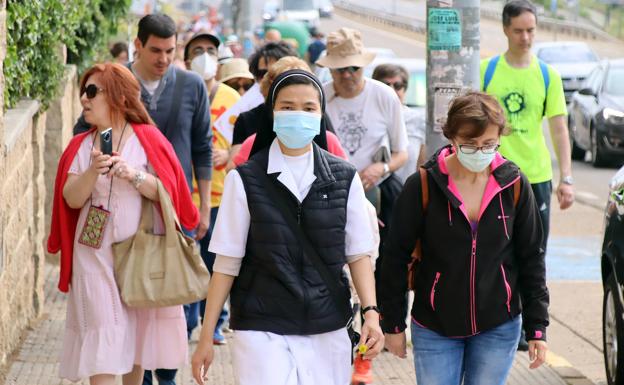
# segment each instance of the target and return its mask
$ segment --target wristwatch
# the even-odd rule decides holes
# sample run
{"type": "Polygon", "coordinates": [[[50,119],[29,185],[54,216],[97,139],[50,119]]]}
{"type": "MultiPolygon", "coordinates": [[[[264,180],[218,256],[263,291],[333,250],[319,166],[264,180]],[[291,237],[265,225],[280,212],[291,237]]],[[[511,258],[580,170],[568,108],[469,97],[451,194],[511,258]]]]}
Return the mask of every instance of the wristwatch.
{"type": "Polygon", "coordinates": [[[139,171],[137,172],[136,172],[134,177],[132,183],[136,190],[137,189],[138,189],[142,183],[146,180],[146,175],[143,171],[139,171]]]}
{"type": "Polygon", "coordinates": [[[566,176],[561,179],[561,183],[568,185],[572,185],[574,184],[574,180],[572,176],[566,176]]]}
{"type": "Polygon", "coordinates": [[[370,306],[367,306],[363,308],[362,308],[361,312],[362,316],[367,312],[371,310],[372,310],[380,314],[380,311],[378,307],[374,305],[370,306]]]}
{"type": "Polygon", "coordinates": [[[390,168],[388,163],[383,163],[383,167],[384,175],[386,175],[390,173],[390,168]]]}

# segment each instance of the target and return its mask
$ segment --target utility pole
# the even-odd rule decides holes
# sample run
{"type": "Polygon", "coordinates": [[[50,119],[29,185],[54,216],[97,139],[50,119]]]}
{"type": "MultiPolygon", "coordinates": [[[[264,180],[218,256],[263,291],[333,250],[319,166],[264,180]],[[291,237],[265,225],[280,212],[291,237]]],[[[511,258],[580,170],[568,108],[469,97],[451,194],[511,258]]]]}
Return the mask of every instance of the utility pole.
{"type": "Polygon", "coordinates": [[[446,120],[446,114],[451,100],[456,96],[469,89],[478,90],[480,86],[480,0],[427,0],[427,152],[429,156],[448,142],[441,132],[442,127],[446,120]]]}

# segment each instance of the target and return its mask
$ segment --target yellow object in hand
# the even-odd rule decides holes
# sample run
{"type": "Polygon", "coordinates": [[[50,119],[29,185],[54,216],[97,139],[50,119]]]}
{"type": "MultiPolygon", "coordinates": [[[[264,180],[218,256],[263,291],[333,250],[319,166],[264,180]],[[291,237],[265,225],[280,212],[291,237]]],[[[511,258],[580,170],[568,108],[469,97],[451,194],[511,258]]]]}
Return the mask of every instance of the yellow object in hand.
{"type": "Polygon", "coordinates": [[[368,348],[365,344],[361,344],[358,349],[358,352],[362,355],[363,355],[367,352],[368,348]]]}

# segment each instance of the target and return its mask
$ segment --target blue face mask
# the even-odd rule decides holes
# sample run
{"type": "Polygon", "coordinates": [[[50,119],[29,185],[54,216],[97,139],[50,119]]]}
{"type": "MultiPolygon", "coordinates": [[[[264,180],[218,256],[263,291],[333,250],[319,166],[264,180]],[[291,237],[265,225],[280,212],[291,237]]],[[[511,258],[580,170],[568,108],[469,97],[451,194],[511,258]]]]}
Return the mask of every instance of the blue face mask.
{"type": "Polygon", "coordinates": [[[457,157],[460,163],[467,169],[475,173],[480,172],[486,169],[492,162],[496,154],[496,152],[489,154],[484,154],[480,149],[473,154],[466,154],[458,149],[456,151],[457,157]]]}
{"type": "Polygon", "coordinates": [[[274,117],[273,130],[281,143],[286,147],[290,149],[299,149],[305,147],[311,143],[315,136],[317,136],[320,132],[321,114],[302,111],[274,111],[274,117]]]}

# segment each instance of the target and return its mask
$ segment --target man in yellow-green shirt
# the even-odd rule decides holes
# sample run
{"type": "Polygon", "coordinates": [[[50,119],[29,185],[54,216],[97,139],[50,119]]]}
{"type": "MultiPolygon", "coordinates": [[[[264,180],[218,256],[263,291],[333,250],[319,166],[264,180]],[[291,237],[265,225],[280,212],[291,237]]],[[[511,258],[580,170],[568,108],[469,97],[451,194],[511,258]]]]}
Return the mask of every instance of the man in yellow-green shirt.
{"type": "MultiPolygon", "coordinates": [[[[571,169],[571,154],[566,117],[567,113],[564,94],[560,75],[555,69],[540,61],[531,51],[537,23],[535,6],[527,0],[511,0],[504,7],[502,16],[504,33],[508,41],[508,50],[502,55],[481,61],[481,89],[497,97],[505,112],[512,134],[501,138],[500,153],[518,165],[531,184],[539,210],[545,235],[543,243],[545,250],[548,235],[553,176],[550,153],[546,145],[542,127],[543,117],[548,119],[553,145],[559,164],[559,182],[556,188],[557,198],[561,209],[568,209],[574,201],[574,193],[571,169]]],[[[545,342],[534,336],[527,335],[525,340],[524,332],[517,349],[528,350],[539,357],[544,356],[547,349],[545,342]]]]}
{"type": "Polygon", "coordinates": [[[560,177],[556,192],[561,210],[571,206],[574,200],[574,193],[571,166],[571,155],[566,117],[567,112],[560,74],[552,67],[540,61],[531,51],[537,23],[535,8],[531,3],[525,0],[512,0],[505,5],[503,12],[503,29],[508,41],[508,50],[502,55],[481,62],[481,86],[483,90],[497,97],[504,109],[511,131],[510,135],[502,137],[500,151],[505,157],[516,163],[527,176],[532,186],[539,208],[545,235],[544,246],[548,235],[553,173],[550,153],[547,147],[542,128],[542,121],[544,117],[548,118],[554,149],[559,163],[560,177]]]}

